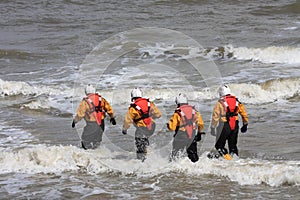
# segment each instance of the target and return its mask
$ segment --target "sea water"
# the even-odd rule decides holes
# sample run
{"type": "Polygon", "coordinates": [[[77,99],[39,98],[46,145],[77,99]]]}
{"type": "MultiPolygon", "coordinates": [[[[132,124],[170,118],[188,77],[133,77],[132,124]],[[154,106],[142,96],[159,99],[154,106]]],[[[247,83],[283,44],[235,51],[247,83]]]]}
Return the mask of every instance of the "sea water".
{"type": "Polygon", "coordinates": [[[299,127],[300,109],[299,87],[300,81],[300,49],[299,45],[300,15],[300,1],[182,1],[96,1],[69,0],[65,1],[0,1],[1,20],[0,55],[0,149],[0,195],[1,199],[299,199],[300,167],[299,127]],[[213,107],[218,99],[217,88],[224,83],[229,85],[233,93],[244,103],[249,116],[248,133],[239,135],[238,146],[241,157],[228,161],[207,159],[206,154],[213,149],[215,138],[211,136],[209,126],[213,107]],[[206,134],[198,144],[199,162],[193,163],[186,157],[170,163],[168,159],[172,146],[173,133],[168,131],[165,125],[176,108],[174,101],[176,95],[181,92],[186,93],[191,104],[196,106],[204,120],[206,134]],[[95,84],[99,93],[110,102],[115,112],[117,125],[113,126],[106,120],[106,128],[101,146],[95,150],[84,150],[79,147],[84,121],[77,124],[75,130],[70,127],[77,108],[84,95],[84,86],[91,81],[95,84]],[[147,159],[143,163],[135,159],[134,128],[130,128],[126,137],[121,132],[124,117],[130,102],[130,90],[135,87],[142,87],[145,96],[154,102],[164,115],[158,120],[155,134],[151,137],[147,159]]]}

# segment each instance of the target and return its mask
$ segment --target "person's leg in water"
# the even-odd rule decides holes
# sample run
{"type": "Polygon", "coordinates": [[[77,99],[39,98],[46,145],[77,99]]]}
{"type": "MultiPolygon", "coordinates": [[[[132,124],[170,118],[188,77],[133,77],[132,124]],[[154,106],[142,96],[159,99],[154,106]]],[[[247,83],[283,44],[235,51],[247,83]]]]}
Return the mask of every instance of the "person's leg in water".
{"type": "Polygon", "coordinates": [[[98,147],[101,143],[104,130],[104,121],[101,122],[103,123],[99,126],[96,122],[87,122],[85,127],[83,131],[81,144],[82,148],[86,150],[87,149],[94,149],[98,147]]]}
{"type": "Polygon", "coordinates": [[[137,148],[136,152],[137,154],[137,159],[144,161],[146,159],[147,151],[147,146],[149,145],[149,141],[148,138],[142,138],[136,137],[135,140],[136,148],[137,148]]]}
{"type": "Polygon", "coordinates": [[[199,159],[199,157],[197,153],[197,141],[193,140],[189,140],[188,143],[187,147],[188,145],[188,147],[186,151],[187,151],[188,158],[193,162],[197,162],[199,159]]]}
{"type": "Polygon", "coordinates": [[[219,153],[222,156],[228,153],[227,149],[225,148],[226,142],[229,136],[230,132],[231,132],[230,127],[228,123],[220,123],[217,129],[218,131],[217,136],[217,140],[215,146],[216,149],[219,153]]]}
{"type": "Polygon", "coordinates": [[[183,153],[184,148],[186,147],[186,143],[187,137],[185,132],[181,131],[177,131],[177,132],[174,136],[173,142],[172,145],[172,151],[170,157],[170,161],[175,160],[179,157],[181,153],[183,153]]]}
{"type": "Polygon", "coordinates": [[[139,127],[136,129],[135,136],[135,141],[136,147],[137,159],[144,161],[146,159],[147,151],[147,146],[149,146],[149,141],[147,135],[146,137],[148,129],[145,127],[139,127]]]}
{"type": "Polygon", "coordinates": [[[237,120],[235,128],[233,131],[232,130],[228,138],[228,142],[229,152],[231,154],[236,154],[237,156],[239,155],[238,152],[237,144],[238,138],[238,133],[239,129],[238,122],[237,120]]]}

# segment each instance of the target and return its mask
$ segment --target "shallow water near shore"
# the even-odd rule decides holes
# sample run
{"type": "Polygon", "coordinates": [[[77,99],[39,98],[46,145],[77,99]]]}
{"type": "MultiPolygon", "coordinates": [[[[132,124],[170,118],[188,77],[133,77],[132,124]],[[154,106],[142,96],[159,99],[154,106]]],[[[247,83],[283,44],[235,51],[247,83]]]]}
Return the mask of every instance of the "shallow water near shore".
{"type": "Polygon", "coordinates": [[[263,1],[257,0],[249,2],[233,1],[156,1],[88,2],[80,0],[51,1],[0,1],[1,20],[0,57],[0,172],[0,199],[216,199],[299,199],[300,159],[299,135],[300,103],[299,92],[300,78],[299,1],[263,1]],[[240,134],[238,144],[240,156],[230,161],[209,159],[205,156],[213,148],[214,139],[209,133],[211,112],[218,97],[216,91],[220,83],[227,83],[234,94],[245,104],[249,117],[248,134],[240,134]],[[198,145],[200,160],[193,164],[185,157],[169,164],[168,157],[170,152],[173,133],[167,131],[165,125],[175,108],[174,97],[179,92],[186,92],[192,105],[200,111],[205,122],[205,135],[198,145]],[[103,141],[99,149],[86,151],[79,148],[80,136],[84,122],[79,123],[74,130],[70,126],[77,107],[84,94],[83,90],[84,84],[91,80],[97,82],[98,92],[110,102],[116,113],[117,126],[111,126],[107,118],[103,141]],[[122,135],[121,128],[130,100],[130,90],[137,86],[142,87],[146,96],[156,103],[163,113],[162,119],[157,120],[157,132],[151,137],[148,158],[142,163],[136,160],[132,127],[126,136],[122,135]],[[215,81],[211,79],[211,75],[217,76],[215,81]]]}

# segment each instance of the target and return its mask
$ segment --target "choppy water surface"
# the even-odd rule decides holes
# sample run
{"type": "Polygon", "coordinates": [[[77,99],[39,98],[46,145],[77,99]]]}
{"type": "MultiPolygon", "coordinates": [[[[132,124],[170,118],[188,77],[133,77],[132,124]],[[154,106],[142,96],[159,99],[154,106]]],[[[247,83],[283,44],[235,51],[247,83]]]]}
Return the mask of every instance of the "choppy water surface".
{"type": "Polygon", "coordinates": [[[300,168],[299,127],[300,111],[299,85],[300,47],[300,1],[294,1],[155,1],[124,1],[118,2],[102,1],[63,0],[54,2],[44,1],[0,1],[1,18],[0,43],[0,152],[0,199],[173,199],[299,199],[300,168]],[[165,124],[175,108],[174,97],[177,92],[187,92],[191,103],[197,106],[205,121],[205,131],[209,133],[210,114],[217,99],[216,89],[221,82],[228,83],[235,94],[245,103],[249,116],[249,128],[247,133],[239,136],[240,157],[228,162],[207,159],[205,154],[213,148],[214,138],[207,134],[199,145],[200,161],[194,164],[185,158],[173,163],[168,163],[168,156],[171,148],[172,134],[166,130],[165,124]],[[83,94],[82,85],[91,80],[96,81],[100,93],[110,101],[116,113],[118,126],[112,127],[107,120],[103,144],[99,149],[85,151],[79,148],[79,136],[84,123],[78,124],[77,130],[71,128],[72,117],[83,94]],[[146,96],[153,100],[163,112],[163,117],[158,122],[157,132],[151,139],[149,158],[143,163],[136,161],[132,128],[127,136],[121,135],[121,126],[129,101],[130,89],[136,86],[144,87],[146,96]],[[209,78],[216,75],[215,81],[209,78]]]}

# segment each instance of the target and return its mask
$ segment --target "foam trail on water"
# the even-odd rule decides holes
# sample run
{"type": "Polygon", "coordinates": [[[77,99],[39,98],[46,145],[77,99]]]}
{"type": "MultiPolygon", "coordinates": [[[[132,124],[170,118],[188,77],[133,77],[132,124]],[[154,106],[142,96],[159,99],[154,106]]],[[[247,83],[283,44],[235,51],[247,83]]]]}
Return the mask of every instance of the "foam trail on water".
{"type": "Polygon", "coordinates": [[[281,47],[273,46],[262,48],[258,48],[238,47],[228,46],[226,47],[227,53],[224,53],[228,55],[232,54],[232,57],[239,60],[245,60],[258,61],[264,63],[274,63],[293,64],[299,64],[300,62],[300,48],[290,47],[281,47]]]}
{"type": "MultiPolygon", "coordinates": [[[[31,85],[25,82],[3,81],[0,78],[0,94],[7,96],[23,95],[26,96],[36,95],[37,97],[32,101],[23,103],[21,108],[26,108],[35,110],[55,108],[64,111],[71,112],[68,99],[76,94],[76,99],[78,104],[84,95],[83,87],[77,90],[81,93],[74,94],[72,89],[63,87],[62,88],[55,86],[31,85]],[[41,97],[42,94],[47,96],[41,97]]],[[[262,83],[237,83],[227,84],[230,86],[232,93],[241,99],[246,103],[254,104],[269,103],[276,101],[279,99],[287,99],[293,97],[298,96],[300,92],[300,78],[282,78],[267,81],[262,83]]],[[[187,92],[189,100],[198,101],[199,99],[212,100],[218,98],[217,90],[219,86],[217,86],[210,88],[190,88],[188,92],[184,86],[178,86],[178,88],[147,88],[144,91],[144,95],[152,100],[169,101],[174,101],[174,97],[180,92],[187,92]]],[[[116,87],[115,89],[102,89],[97,91],[113,104],[123,105],[124,103],[128,104],[130,101],[130,92],[133,87],[123,88],[116,87]]]]}
{"type": "Polygon", "coordinates": [[[279,161],[252,159],[233,159],[232,161],[218,160],[211,160],[206,157],[206,153],[200,156],[200,160],[196,163],[191,163],[188,158],[182,158],[175,162],[169,163],[167,158],[165,158],[156,153],[152,152],[143,163],[135,159],[133,153],[128,158],[128,152],[113,152],[103,146],[96,150],[83,150],[73,146],[52,146],[38,145],[31,148],[25,148],[18,151],[13,151],[1,149],[0,158],[1,161],[0,170],[2,174],[15,172],[28,173],[62,173],[65,171],[79,171],[83,169],[88,173],[94,174],[105,173],[110,173],[135,174],[139,176],[153,176],[172,172],[188,174],[199,176],[206,174],[229,178],[229,180],[237,182],[242,185],[267,184],[271,186],[279,186],[285,184],[296,185],[300,184],[300,161],[279,161]],[[116,158],[123,154],[125,158],[116,158]]]}
{"type": "Polygon", "coordinates": [[[55,86],[32,85],[26,82],[18,81],[5,81],[1,79],[0,80],[0,96],[5,96],[24,95],[39,95],[43,94],[50,95],[56,95],[63,94],[63,90],[66,89],[59,86],[55,87],[55,86]]]}
{"type": "Polygon", "coordinates": [[[239,60],[244,60],[257,61],[268,64],[276,63],[287,64],[300,64],[300,48],[296,47],[275,46],[263,47],[249,48],[251,47],[235,47],[231,44],[225,46],[219,47],[210,48],[180,47],[175,48],[172,46],[166,47],[158,43],[155,47],[147,46],[139,49],[142,55],[149,55],[157,59],[157,61],[161,61],[161,56],[166,56],[166,58],[176,58],[177,60],[188,59],[199,57],[208,58],[223,58],[228,59],[233,58],[239,60]]]}

